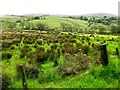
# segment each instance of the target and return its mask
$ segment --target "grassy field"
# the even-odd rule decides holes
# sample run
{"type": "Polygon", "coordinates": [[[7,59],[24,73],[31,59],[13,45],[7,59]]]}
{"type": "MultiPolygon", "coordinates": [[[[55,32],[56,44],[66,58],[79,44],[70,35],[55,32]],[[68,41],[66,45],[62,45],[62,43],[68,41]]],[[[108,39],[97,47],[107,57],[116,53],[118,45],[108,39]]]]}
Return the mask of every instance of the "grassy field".
{"type": "Polygon", "coordinates": [[[85,21],[79,20],[75,20],[68,18],[62,18],[58,16],[46,16],[46,19],[38,20],[31,20],[30,22],[36,23],[41,22],[41,23],[45,23],[50,26],[55,27],[60,27],[60,23],[64,23],[62,22],[67,23],[69,23],[67,24],[73,25],[74,22],[76,24],[83,27],[87,26],[87,22],[85,21]]]}
{"type": "MultiPolygon", "coordinates": [[[[115,79],[113,78],[117,76],[114,76],[112,73],[111,75],[112,71],[116,71],[117,73],[118,68],[117,63],[118,65],[118,60],[115,56],[114,58],[116,58],[116,60],[111,58],[111,61],[109,66],[105,67],[99,66],[91,67],[91,68],[84,71],[79,72],[79,73],[74,76],[68,76],[68,77],[63,79],[59,81],[50,82],[48,83],[40,84],[34,79],[31,80],[31,79],[27,81],[28,83],[28,87],[31,88],[117,88],[118,86],[118,80],[117,80],[118,78],[115,79]],[[92,73],[94,72],[95,74],[92,73]]],[[[16,83],[15,81],[11,87],[14,88],[21,88],[22,86],[21,81],[16,81],[16,83]]]]}
{"type": "MultiPolygon", "coordinates": [[[[19,67],[19,65],[23,64],[25,66],[25,70],[28,88],[117,88],[120,86],[119,81],[119,62],[118,57],[119,57],[118,53],[120,53],[119,51],[117,53],[116,48],[120,50],[120,47],[118,47],[120,41],[120,37],[118,35],[114,35],[92,34],[77,33],[71,32],[64,32],[60,31],[60,33],[54,32],[55,33],[50,33],[50,31],[40,31],[36,30],[38,31],[28,32],[15,32],[17,31],[7,32],[5,31],[1,33],[2,35],[2,52],[0,52],[1,58],[2,56],[2,62],[1,60],[0,64],[2,67],[2,73],[3,87],[4,89],[13,88],[23,88],[22,83],[21,77],[21,73],[19,67]],[[108,61],[109,62],[107,66],[104,65],[104,61],[102,55],[102,50],[101,45],[104,45],[102,44],[106,44],[107,51],[108,61]],[[47,32],[45,33],[42,32],[47,32]]],[[[77,26],[83,29],[87,28],[88,26],[88,22],[86,21],[76,19],[66,18],[55,16],[45,16],[46,19],[36,20],[31,20],[28,22],[35,23],[46,23],[47,25],[52,27],[61,29],[60,24],[64,22],[65,23],[72,26],[77,26]]],[[[19,25],[19,23],[16,24],[19,25]]]]}

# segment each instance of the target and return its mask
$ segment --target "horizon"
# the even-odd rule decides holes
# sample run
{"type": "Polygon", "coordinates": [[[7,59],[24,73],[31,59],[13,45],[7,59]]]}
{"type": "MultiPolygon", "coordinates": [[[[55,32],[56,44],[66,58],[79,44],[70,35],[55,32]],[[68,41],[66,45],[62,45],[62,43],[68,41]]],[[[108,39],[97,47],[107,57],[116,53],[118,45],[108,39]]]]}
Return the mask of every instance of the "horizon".
{"type": "Polygon", "coordinates": [[[100,1],[94,0],[89,0],[91,1],[86,0],[82,1],[76,0],[49,0],[51,1],[45,0],[23,0],[25,1],[21,0],[12,0],[12,2],[9,0],[2,0],[0,4],[0,15],[19,15],[36,14],[42,14],[59,15],[82,15],[87,14],[102,13],[106,13],[116,15],[118,15],[118,4],[119,0],[98,0],[100,1]]]}
{"type": "Polygon", "coordinates": [[[44,15],[53,16],[93,16],[91,15],[96,16],[100,16],[101,17],[105,15],[107,16],[111,15],[109,16],[119,16],[111,13],[89,13],[78,15],[72,15],[68,14],[70,15],[64,14],[56,14],[42,13],[29,13],[27,14],[20,14],[22,15],[10,14],[0,15],[0,17],[9,16],[40,16],[44,15]],[[104,15],[99,15],[102,14],[104,15]]]}

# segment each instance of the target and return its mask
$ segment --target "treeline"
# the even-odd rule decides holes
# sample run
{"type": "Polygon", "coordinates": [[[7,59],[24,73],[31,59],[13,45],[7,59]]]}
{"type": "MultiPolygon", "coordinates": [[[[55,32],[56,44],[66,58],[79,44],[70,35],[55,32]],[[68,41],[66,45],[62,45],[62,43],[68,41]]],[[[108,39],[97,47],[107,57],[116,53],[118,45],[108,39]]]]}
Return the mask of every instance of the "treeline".
{"type": "Polygon", "coordinates": [[[90,16],[92,17],[88,16],[84,16],[76,17],[69,16],[68,18],[77,19],[88,21],[90,23],[101,23],[105,25],[109,25],[114,22],[117,21],[118,18],[113,16],[109,17],[106,16],[102,17],[94,17],[90,16]]]}
{"type": "Polygon", "coordinates": [[[120,20],[118,20],[118,17],[110,16],[112,17],[103,16],[105,17],[91,17],[87,16],[89,17],[85,16],[75,17],[70,16],[67,18],[78,19],[83,20],[88,22],[87,32],[85,33],[93,33],[108,34],[112,34],[110,33],[115,34],[120,34],[120,27],[119,26],[120,20]]]}
{"type": "Polygon", "coordinates": [[[45,16],[39,16],[41,17],[37,16],[33,17],[34,16],[29,17],[25,17],[23,16],[19,18],[17,18],[14,20],[13,20],[9,18],[2,19],[0,22],[2,22],[2,27],[1,27],[3,31],[17,31],[32,30],[38,30],[47,31],[48,29],[49,28],[50,29],[47,24],[45,23],[37,22],[39,23],[33,22],[31,22],[29,21],[36,20],[46,19],[45,16]]]}

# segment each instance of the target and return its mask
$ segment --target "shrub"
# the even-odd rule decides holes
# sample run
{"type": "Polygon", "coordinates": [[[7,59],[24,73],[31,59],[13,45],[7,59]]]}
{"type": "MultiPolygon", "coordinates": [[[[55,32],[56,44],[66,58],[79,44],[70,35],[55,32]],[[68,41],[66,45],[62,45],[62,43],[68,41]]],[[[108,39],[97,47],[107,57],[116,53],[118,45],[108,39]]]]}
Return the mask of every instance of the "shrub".
{"type": "Polygon", "coordinates": [[[5,59],[11,59],[12,55],[11,52],[7,51],[3,51],[2,54],[2,58],[5,59]]]}
{"type": "Polygon", "coordinates": [[[60,57],[60,49],[58,47],[57,52],[57,57],[61,58],[60,57]]]}
{"type": "Polygon", "coordinates": [[[31,51],[29,51],[27,55],[27,58],[31,59],[29,60],[34,60],[35,56],[35,53],[31,51]]]}
{"type": "Polygon", "coordinates": [[[36,54],[36,59],[38,63],[44,63],[48,58],[49,57],[47,53],[45,52],[39,52],[37,53],[36,54]]]}
{"type": "Polygon", "coordinates": [[[41,45],[43,42],[42,40],[37,40],[37,42],[36,40],[37,44],[41,45]]]}
{"type": "Polygon", "coordinates": [[[35,43],[34,39],[29,37],[30,38],[26,38],[24,41],[24,43],[30,44],[35,43]]]}
{"type": "MultiPolygon", "coordinates": [[[[34,62],[30,60],[28,63],[24,64],[22,65],[24,65],[25,73],[27,78],[37,78],[39,74],[39,70],[40,71],[37,67],[35,63],[32,63],[34,62]]],[[[18,64],[17,66],[16,64],[17,77],[17,79],[21,79],[21,71],[18,64]]]]}
{"type": "Polygon", "coordinates": [[[37,44],[36,45],[35,43],[34,48],[37,48],[37,44]]]}
{"type": "Polygon", "coordinates": [[[11,78],[8,74],[4,73],[2,73],[2,90],[7,90],[9,86],[12,82],[11,78]]]}
{"type": "Polygon", "coordinates": [[[70,43],[65,43],[62,49],[62,53],[67,53],[74,54],[78,52],[77,48],[72,45],[74,44],[70,43]]]}
{"type": "Polygon", "coordinates": [[[62,22],[61,24],[60,22],[60,27],[62,30],[63,31],[72,31],[73,29],[73,25],[71,24],[62,22]]]}
{"type": "Polygon", "coordinates": [[[60,66],[58,69],[59,74],[62,75],[63,79],[65,76],[71,76],[75,74],[76,74],[76,73],[72,67],[69,67],[66,65],[67,66],[63,65],[65,66],[60,66]]]}
{"type": "Polygon", "coordinates": [[[51,82],[50,81],[50,76],[51,78],[50,74],[42,74],[44,73],[40,74],[38,81],[40,84],[43,83],[51,82]]]}
{"type": "Polygon", "coordinates": [[[51,49],[57,49],[57,44],[53,44],[55,45],[51,45],[51,49]]]}
{"type": "Polygon", "coordinates": [[[76,43],[76,40],[75,39],[71,39],[70,42],[72,43],[76,43]]]}
{"type": "Polygon", "coordinates": [[[54,60],[54,67],[58,66],[58,61],[56,60],[54,60]]]}
{"type": "Polygon", "coordinates": [[[93,50],[95,51],[99,51],[100,49],[100,45],[98,43],[98,45],[93,43],[92,46],[93,50]]]}
{"type": "Polygon", "coordinates": [[[109,83],[114,79],[118,80],[119,78],[119,74],[118,70],[119,72],[117,65],[111,64],[110,66],[110,64],[106,67],[99,67],[94,69],[90,72],[91,74],[92,75],[96,78],[100,78],[105,80],[105,82],[106,80],[108,84],[109,83]]]}
{"type": "Polygon", "coordinates": [[[56,53],[54,49],[48,49],[47,51],[47,55],[48,55],[51,61],[53,61],[56,57],[56,53]]]}
{"type": "Polygon", "coordinates": [[[88,54],[88,53],[90,49],[89,45],[83,45],[81,48],[83,52],[83,54],[88,54]]]}
{"type": "Polygon", "coordinates": [[[25,45],[21,50],[20,54],[20,58],[25,58],[25,56],[27,56],[29,50],[29,46],[25,45]]]}
{"type": "Polygon", "coordinates": [[[2,42],[2,48],[9,48],[12,44],[12,42],[2,42]]]}
{"type": "Polygon", "coordinates": [[[37,46],[36,51],[36,53],[43,52],[45,51],[45,48],[42,46],[37,46]]]}
{"type": "Polygon", "coordinates": [[[83,69],[85,69],[89,67],[90,66],[90,62],[88,58],[84,56],[80,56],[70,55],[65,55],[65,62],[64,60],[65,64],[64,65],[60,65],[58,69],[58,71],[62,76],[62,77],[74,75],[75,74],[79,71],[83,69]]]}
{"type": "Polygon", "coordinates": [[[41,19],[37,16],[35,16],[34,19],[41,19]]]}
{"type": "Polygon", "coordinates": [[[119,29],[117,24],[112,24],[111,23],[110,28],[111,33],[115,33],[113,34],[119,33],[119,30],[117,29],[119,29]]]}
{"type": "Polygon", "coordinates": [[[52,68],[51,68],[48,70],[40,73],[38,80],[38,81],[40,84],[43,83],[52,82],[56,81],[61,80],[61,75],[58,74],[57,70],[56,70],[52,68]]]}
{"type": "Polygon", "coordinates": [[[13,50],[16,48],[13,46],[13,45],[9,48],[13,50]]]}
{"type": "Polygon", "coordinates": [[[29,63],[29,65],[25,67],[25,70],[27,77],[33,78],[37,78],[39,74],[39,70],[33,63],[29,63]]]}
{"type": "Polygon", "coordinates": [[[42,23],[37,23],[36,26],[38,30],[43,30],[41,31],[47,30],[48,26],[46,24],[42,23]]]}

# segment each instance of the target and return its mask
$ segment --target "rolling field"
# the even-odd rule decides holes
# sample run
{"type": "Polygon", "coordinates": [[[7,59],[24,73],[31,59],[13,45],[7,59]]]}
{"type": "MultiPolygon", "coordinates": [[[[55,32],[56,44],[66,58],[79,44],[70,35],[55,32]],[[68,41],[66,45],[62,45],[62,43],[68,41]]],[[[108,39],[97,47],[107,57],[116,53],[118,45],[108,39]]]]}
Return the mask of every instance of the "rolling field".
{"type": "Polygon", "coordinates": [[[30,22],[36,23],[40,22],[45,23],[50,26],[56,27],[60,27],[60,23],[64,23],[63,22],[68,24],[73,25],[73,23],[74,23],[83,27],[87,26],[87,22],[85,21],[79,20],[75,20],[68,18],[62,18],[58,16],[46,16],[46,19],[38,20],[31,20],[30,22]]]}
{"type": "Polygon", "coordinates": [[[88,21],[81,20],[68,18],[65,18],[57,16],[45,16],[45,19],[37,19],[26,21],[24,22],[28,22],[33,24],[40,23],[45,23],[48,27],[43,29],[44,25],[40,24],[43,30],[39,30],[34,27],[37,30],[25,32],[27,26],[21,26],[19,25],[22,21],[17,23],[16,26],[20,30],[19,32],[15,29],[17,31],[5,31],[1,32],[2,37],[1,41],[2,51],[0,53],[2,60],[0,64],[2,68],[2,82],[3,86],[1,86],[5,89],[12,88],[23,88],[22,81],[22,76],[20,66],[21,64],[24,68],[24,70],[27,82],[27,87],[30,88],[119,88],[120,85],[119,80],[119,61],[118,56],[119,58],[120,49],[119,45],[120,39],[119,35],[107,34],[98,34],[95,32],[91,34],[86,34],[83,31],[89,31],[91,28],[88,27],[88,21]],[[51,34],[51,27],[56,29],[51,34]],[[106,63],[107,58],[105,60],[103,56],[107,56],[108,60],[108,63],[106,63]],[[106,50],[103,50],[102,46],[106,45],[106,50]],[[22,29],[20,29],[20,27],[22,27],[22,29]]]}

